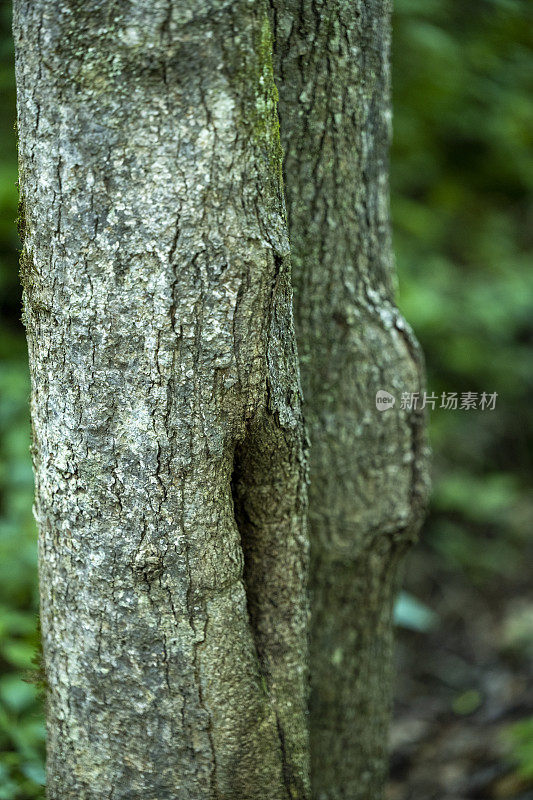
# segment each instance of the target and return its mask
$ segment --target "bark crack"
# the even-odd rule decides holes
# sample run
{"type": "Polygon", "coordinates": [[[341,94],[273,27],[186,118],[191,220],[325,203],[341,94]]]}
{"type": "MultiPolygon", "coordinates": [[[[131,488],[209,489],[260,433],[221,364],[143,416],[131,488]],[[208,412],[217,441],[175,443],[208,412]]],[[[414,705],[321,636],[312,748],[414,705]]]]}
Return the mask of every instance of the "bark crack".
{"type": "MultiPolygon", "coordinates": [[[[298,597],[287,607],[282,583],[290,584],[294,576],[294,564],[283,555],[284,537],[294,536],[294,518],[290,521],[287,530],[278,514],[278,491],[281,482],[285,494],[290,494],[291,488],[280,481],[280,473],[293,468],[296,462],[291,456],[291,448],[273,415],[265,408],[257,416],[248,422],[244,438],[235,449],[231,485],[235,523],[239,531],[244,561],[243,581],[246,597],[249,625],[255,648],[257,669],[275,719],[283,786],[288,800],[307,800],[308,795],[287,741],[287,736],[281,710],[283,706],[284,659],[287,655],[280,645],[278,634],[287,623],[287,615],[298,615],[298,597]],[[272,540],[272,527],[278,531],[281,541],[272,540]],[[261,510],[256,517],[258,503],[261,510]]],[[[290,627],[283,633],[289,640],[297,633],[290,627]]],[[[298,498],[296,494],[292,501],[298,506],[298,498]]],[[[287,645],[289,649],[298,643],[293,642],[287,645]]],[[[275,287],[279,273],[276,269],[275,287]]]]}

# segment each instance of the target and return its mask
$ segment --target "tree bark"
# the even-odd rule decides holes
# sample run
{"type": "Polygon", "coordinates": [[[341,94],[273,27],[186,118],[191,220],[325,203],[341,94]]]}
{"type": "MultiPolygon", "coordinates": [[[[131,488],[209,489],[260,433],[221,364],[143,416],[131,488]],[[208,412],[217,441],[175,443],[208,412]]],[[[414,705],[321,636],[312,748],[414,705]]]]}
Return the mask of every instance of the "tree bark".
{"type": "Polygon", "coordinates": [[[310,459],[311,620],[310,639],[311,698],[310,707],[312,787],[315,800],[377,800],[381,795],[387,768],[387,733],[391,692],[392,603],[397,586],[398,565],[419,527],[428,490],[423,412],[400,408],[401,392],[419,392],[423,387],[423,366],[417,341],[394,305],[394,273],[390,239],[388,201],[388,152],[390,133],[389,66],[389,2],[378,0],[272,0],[271,9],[275,39],[275,75],[280,91],[280,118],[295,297],[295,321],[301,367],[305,414],[311,442],[310,459]],[[396,406],[383,412],[376,410],[375,395],[380,388],[396,396],[396,406]]]}
{"type": "Polygon", "coordinates": [[[43,644],[47,682],[49,800],[271,799],[308,798],[306,714],[305,473],[300,399],[292,319],[287,236],[268,16],[263,3],[171,0],[14,0],[23,228],[22,277],[31,374],[43,644]]]}

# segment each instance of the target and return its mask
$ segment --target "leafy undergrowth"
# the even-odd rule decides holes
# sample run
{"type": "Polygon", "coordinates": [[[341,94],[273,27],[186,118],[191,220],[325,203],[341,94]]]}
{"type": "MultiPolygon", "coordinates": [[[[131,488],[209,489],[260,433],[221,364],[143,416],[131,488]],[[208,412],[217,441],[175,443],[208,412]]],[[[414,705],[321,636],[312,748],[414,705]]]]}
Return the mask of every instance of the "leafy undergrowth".
{"type": "Polygon", "coordinates": [[[31,511],[33,491],[33,481],[29,456],[28,377],[18,363],[0,365],[0,664],[0,800],[29,800],[43,795],[44,722],[38,688],[27,679],[35,672],[35,655],[38,650],[38,605],[36,581],[36,533],[31,511]]]}
{"type": "Polygon", "coordinates": [[[533,597],[528,567],[533,561],[531,529],[533,398],[532,347],[533,340],[532,203],[533,94],[531,87],[533,7],[528,0],[396,0],[393,21],[393,72],[395,136],[391,162],[392,208],[400,287],[399,302],[425,350],[430,392],[498,392],[494,411],[436,409],[429,414],[434,458],[434,495],[421,543],[411,555],[405,591],[432,611],[437,622],[424,630],[399,630],[396,719],[392,731],[393,760],[387,800],[464,800],[468,798],[533,798],[533,672],[533,597]]]}
{"type": "MultiPolygon", "coordinates": [[[[478,798],[486,800],[533,800],[533,598],[531,594],[528,564],[533,563],[533,544],[517,548],[515,555],[520,564],[512,574],[492,573],[473,581],[467,558],[460,568],[452,558],[449,562],[433,544],[429,531],[426,540],[411,557],[406,585],[413,595],[425,597],[438,622],[425,632],[402,629],[398,630],[396,708],[391,734],[391,773],[386,800],[463,800],[478,798]]],[[[475,562],[477,550],[474,546],[470,561],[475,562]]],[[[463,542],[462,557],[466,556],[466,546],[463,542]]]]}

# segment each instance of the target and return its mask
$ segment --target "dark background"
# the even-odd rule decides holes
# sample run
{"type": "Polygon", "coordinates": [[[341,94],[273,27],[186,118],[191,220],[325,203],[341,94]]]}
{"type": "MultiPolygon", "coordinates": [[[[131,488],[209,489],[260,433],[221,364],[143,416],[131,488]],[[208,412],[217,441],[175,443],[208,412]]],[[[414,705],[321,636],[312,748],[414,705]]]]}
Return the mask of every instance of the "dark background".
{"type": "MultiPolygon", "coordinates": [[[[533,798],[533,595],[531,587],[533,497],[531,493],[533,278],[531,267],[533,159],[533,9],[529,0],[396,0],[393,24],[395,133],[391,162],[392,206],[401,308],[416,331],[426,355],[430,392],[498,392],[495,410],[431,411],[434,484],[432,506],[420,543],[409,558],[405,589],[397,602],[398,670],[389,800],[460,800],[464,798],[533,798]]],[[[28,375],[18,277],[15,105],[10,9],[6,1],[0,9],[0,763],[0,800],[25,800],[42,797],[44,732],[38,687],[22,679],[33,669],[37,644],[36,534],[31,512],[33,484],[29,456],[28,375]]]]}

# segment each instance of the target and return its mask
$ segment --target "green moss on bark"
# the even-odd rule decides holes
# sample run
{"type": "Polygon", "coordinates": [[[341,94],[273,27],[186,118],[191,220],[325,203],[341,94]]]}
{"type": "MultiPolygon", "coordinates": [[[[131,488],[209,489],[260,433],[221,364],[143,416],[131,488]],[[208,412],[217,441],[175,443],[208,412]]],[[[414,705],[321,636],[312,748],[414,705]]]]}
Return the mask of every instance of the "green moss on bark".
{"type": "Polygon", "coordinates": [[[282,181],[283,150],[281,143],[278,110],[278,91],[275,83],[273,69],[273,37],[267,10],[263,8],[258,19],[253,21],[252,49],[244,57],[242,52],[238,54],[233,50],[227,50],[226,55],[230,80],[236,90],[236,95],[240,98],[243,126],[254,143],[266,156],[270,174],[275,177],[281,189],[282,181]]]}

